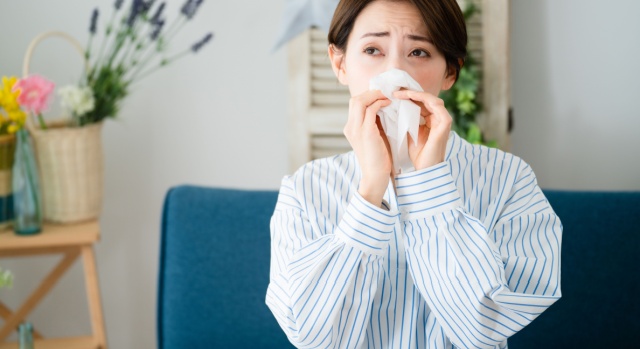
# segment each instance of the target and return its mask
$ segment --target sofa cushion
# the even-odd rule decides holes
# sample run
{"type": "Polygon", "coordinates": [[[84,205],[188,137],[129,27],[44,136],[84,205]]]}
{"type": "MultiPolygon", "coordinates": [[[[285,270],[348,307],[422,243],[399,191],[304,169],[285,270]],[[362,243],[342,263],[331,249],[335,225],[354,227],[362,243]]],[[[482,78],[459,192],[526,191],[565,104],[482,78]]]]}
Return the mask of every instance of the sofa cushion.
{"type": "Polygon", "coordinates": [[[269,222],[278,196],[276,191],[249,191],[181,186],[170,190],[166,197],[163,220],[158,292],[158,347],[164,348],[293,348],[264,302],[269,281],[270,253],[269,222]]]}

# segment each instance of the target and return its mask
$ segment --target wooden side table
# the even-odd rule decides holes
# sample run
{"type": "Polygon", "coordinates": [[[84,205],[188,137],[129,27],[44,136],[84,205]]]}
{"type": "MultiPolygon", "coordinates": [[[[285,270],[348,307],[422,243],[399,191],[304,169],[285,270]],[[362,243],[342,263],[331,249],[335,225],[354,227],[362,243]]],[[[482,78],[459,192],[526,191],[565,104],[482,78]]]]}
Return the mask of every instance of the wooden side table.
{"type": "Polygon", "coordinates": [[[107,349],[102,308],[101,304],[93,244],[99,240],[100,230],[98,222],[93,221],[67,225],[57,224],[45,224],[41,233],[33,236],[20,236],[10,231],[0,233],[0,258],[52,254],[62,254],[63,258],[43,280],[40,284],[15,312],[0,302],[0,315],[5,321],[0,330],[0,349],[17,349],[19,344],[5,342],[7,338],[51,290],[56,283],[75,261],[78,257],[82,257],[84,268],[85,283],[92,326],[92,335],[83,337],[44,339],[40,332],[34,331],[35,347],[39,349],[107,349]]]}

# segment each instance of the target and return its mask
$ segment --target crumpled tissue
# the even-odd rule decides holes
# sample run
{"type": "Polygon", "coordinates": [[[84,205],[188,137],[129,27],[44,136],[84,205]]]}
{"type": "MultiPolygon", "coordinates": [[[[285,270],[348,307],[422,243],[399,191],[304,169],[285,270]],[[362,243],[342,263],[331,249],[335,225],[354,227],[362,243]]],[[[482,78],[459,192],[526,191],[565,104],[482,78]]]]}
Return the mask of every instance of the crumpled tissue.
{"type": "Polygon", "coordinates": [[[372,78],[369,85],[369,90],[380,90],[391,101],[390,105],[380,109],[377,114],[380,118],[381,124],[388,139],[390,146],[396,174],[410,172],[415,169],[408,153],[408,141],[407,134],[408,132],[417,146],[419,125],[424,124],[424,119],[420,115],[421,108],[416,104],[409,100],[404,100],[393,97],[393,92],[397,91],[404,88],[416,91],[423,91],[419,83],[412,78],[407,72],[397,69],[392,69],[372,78]]]}

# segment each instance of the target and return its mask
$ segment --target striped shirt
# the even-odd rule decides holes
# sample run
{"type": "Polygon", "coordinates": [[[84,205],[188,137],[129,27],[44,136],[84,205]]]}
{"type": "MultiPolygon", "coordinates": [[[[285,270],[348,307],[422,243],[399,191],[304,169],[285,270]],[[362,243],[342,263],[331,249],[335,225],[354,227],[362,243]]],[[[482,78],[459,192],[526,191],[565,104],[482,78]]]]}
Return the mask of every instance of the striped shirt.
{"type": "Polygon", "coordinates": [[[532,168],[518,157],[502,151],[468,143],[452,131],[448,139],[444,162],[422,170],[396,175],[395,184],[390,180],[380,209],[362,198],[357,191],[361,173],[353,152],[310,162],[283,180],[275,210],[271,220],[271,270],[266,302],[290,341],[298,348],[507,348],[507,339],[528,324],[561,297],[560,282],[560,258],[562,225],[538,186],[532,168]]]}

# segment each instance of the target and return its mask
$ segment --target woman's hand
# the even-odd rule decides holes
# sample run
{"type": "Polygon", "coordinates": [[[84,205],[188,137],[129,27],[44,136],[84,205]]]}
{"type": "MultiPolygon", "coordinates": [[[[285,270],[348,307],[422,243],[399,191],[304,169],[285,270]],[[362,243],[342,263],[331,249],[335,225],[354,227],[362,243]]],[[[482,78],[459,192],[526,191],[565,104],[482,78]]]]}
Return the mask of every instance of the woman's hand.
{"type": "Polygon", "coordinates": [[[390,100],[385,97],[379,90],[372,90],[351,98],[349,104],[349,114],[347,123],[344,128],[344,133],[354,151],[361,169],[362,175],[358,191],[362,197],[374,205],[380,207],[385,193],[393,166],[389,144],[377,116],[378,110],[391,104],[390,100]]]}
{"type": "Polygon", "coordinates": [[[418,138],[417,146],[409,134],[408,136],[409,150],[409,155],[416,170],[420,170],[435,165],[444,161],[447,142],[451,128],[452,122],[452,118],[445,107],[443,100],[429,93],[409,90],[403,90],[394,92],[394,97],[407,100],[412,100],[421,107],[421,116],[425,117],[426,124],[419,127],[418,138]]]}

